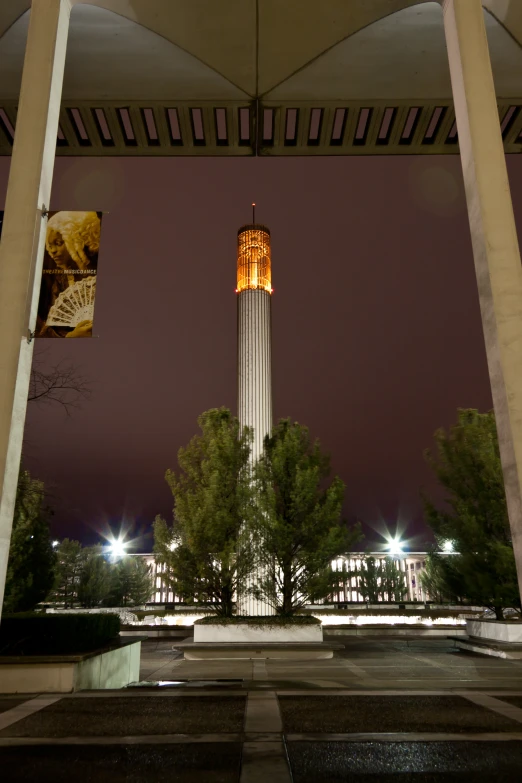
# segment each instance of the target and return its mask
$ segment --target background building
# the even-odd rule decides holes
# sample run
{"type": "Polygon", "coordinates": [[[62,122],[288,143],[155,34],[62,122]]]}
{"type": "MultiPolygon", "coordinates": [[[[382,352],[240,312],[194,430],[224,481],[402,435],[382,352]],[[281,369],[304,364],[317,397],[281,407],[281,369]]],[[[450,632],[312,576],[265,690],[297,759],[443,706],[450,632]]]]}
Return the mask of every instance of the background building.
{"type": "MultiPolygon", "coordinates": [[[[425,569],[427,552],[411,552],[392,559],[398,573],[402,575],[406,590],[403,601],[424,601],[431,600],[420,584],[420,576],[425,569]]],[[[174,594],[167,584],[165,578],[165,565],[159,562],[153,554],[139,554],[133,556],[145,558],[147,563],[152,566],[152,572],[154,576],[155,589],[150,602],[161,605],[182,603],[179,597],[174,594]]],[[[381,551],[366,553],[350,553],[333,561],[333,567],[340,572],[353,571],[360,569],[366,558],[372,557],[379,563],[385,560],[386,554],[381,551]]],[[[358,589],[358,578],[354,576],[348,579],[341,578],[339,588],[331,597],[331,602],[335,604],[363,602],[363,597],[358,589]]],[[[385,600],[382,596],[378,598],[379,602],[385,600]]]]}

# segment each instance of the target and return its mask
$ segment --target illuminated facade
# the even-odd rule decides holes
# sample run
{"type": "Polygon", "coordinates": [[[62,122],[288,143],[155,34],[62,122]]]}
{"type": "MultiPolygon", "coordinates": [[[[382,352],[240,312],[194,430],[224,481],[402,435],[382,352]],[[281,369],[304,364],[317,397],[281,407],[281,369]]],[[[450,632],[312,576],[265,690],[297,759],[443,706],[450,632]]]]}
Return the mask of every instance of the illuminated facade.
{"type": "Polygon", "coordinates": [[[271,293],[271,266],[270,235],[269,228],[253,224],[242,227],[238,233],[237,266],[237,292],[239,293],[245,290],[264,290],[271,293]]]}

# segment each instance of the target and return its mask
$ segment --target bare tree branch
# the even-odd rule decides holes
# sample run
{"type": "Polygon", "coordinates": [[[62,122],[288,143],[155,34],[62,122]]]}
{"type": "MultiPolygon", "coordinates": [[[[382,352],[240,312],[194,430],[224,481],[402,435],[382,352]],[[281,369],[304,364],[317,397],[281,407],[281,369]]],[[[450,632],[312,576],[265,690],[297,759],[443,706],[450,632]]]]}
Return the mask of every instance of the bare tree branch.
{"type": "Polygon", "coordinates": [[[88,381],[78,370],[74,365],[67,364],[64,360],[49,368],[43,367],[41,355],[34,358],[29,387],[28,402],[39,404],[45,404],[56,403],[62,406],[67,416],[71,415],[71,410],[81,408],[82,403],[90,398],[92,390],[88,381]]]}

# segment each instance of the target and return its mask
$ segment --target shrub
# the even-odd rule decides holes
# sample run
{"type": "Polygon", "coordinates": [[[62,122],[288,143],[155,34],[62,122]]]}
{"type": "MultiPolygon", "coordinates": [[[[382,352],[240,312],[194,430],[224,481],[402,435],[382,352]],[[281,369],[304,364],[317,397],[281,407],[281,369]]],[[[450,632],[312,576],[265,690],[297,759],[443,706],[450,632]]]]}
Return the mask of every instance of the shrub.
{"type": "Polygon", "coordinates": [[[117,615],[107,614],[51,614],[21,613],[3,616],[0,625],[0,655],[46,655],[79,654],[102,647],[119,634],[120,620],[117,615]]]}
{"type": "Polygon", "coordinates": [[[214,616],[206,617],[196,620],[194,624],[216,624],[220,625],[225,624],[234,624],[245,623],[253,625],[315,625],[320,624],[320,620],[312,616],[298,615],[285,617],[277,616],[236,616],[230,617],[214,616]]]}

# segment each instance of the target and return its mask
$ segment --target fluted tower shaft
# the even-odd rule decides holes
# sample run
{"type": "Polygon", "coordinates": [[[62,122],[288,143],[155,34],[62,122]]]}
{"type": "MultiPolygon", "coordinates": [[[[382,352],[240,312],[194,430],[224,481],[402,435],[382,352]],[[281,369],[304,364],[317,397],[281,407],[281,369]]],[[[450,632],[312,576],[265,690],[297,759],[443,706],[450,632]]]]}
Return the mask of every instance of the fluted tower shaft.
{"type": "Polygon", "coordinates": [[[264,437],[272,430],[271,336],[271,297],[269,291],[259,290],[245,290],[238,295],[238,417],[241,425],[253,428],[254,434],[251,456],[252,463],[256,462],[262,454],[264,437]]]}

